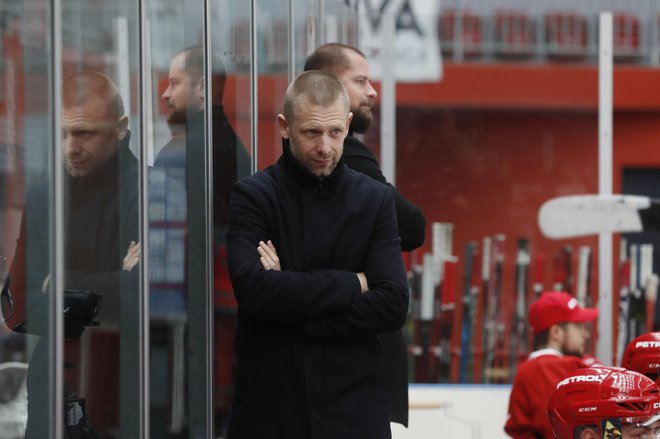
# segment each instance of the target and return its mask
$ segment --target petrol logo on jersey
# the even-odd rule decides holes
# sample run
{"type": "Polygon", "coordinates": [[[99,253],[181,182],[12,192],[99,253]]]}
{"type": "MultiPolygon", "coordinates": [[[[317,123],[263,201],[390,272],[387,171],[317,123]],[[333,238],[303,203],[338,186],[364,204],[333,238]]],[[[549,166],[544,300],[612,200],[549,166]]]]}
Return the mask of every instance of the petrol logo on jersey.
{"type": "Polygon", "coordinates": [[[660,348],[660,341],[637,341],[635,345],[636,348],[650,349],[655,348],[660,348]]]}
{"type": "Polygon", "coordinates": [[[583,382],[602,382],[607,376],[607,374],[598,374],[596,375],[584,375],[569,377],[563,380],[558,383],[556,388],[558,389],[563,386],[569,384],[583,382]]]}

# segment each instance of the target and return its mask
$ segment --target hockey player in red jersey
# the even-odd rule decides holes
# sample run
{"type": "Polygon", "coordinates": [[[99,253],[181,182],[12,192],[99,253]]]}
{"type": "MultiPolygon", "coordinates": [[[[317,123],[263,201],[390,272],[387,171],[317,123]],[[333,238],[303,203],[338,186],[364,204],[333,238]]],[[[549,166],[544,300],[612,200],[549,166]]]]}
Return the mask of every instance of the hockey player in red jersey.
{"type": "Polygon", "coordinates": [[[519,366],[514,380],[510,397],[508,415],[504,429],[507,434],[516,439],[553,439],[554,435],[546,411],[548,402],[558,382],[575,370],[589,367],[595,364],[595,359],[584,356],[585,343],[589,335],[586,323],[598,318],[598,310],[593,308],[582,308],[574,297],[565,292],[552,291],[543,293],[539,299],[531,305],[529,313],[529,322],[534,334],[534,351],[519,366]]]}
{"type": "Polygon", "coordinates": [[[651,379],[639,373],[621,368],[593,367],[576,371],[559,382],[549,402],[548,413],[556,439],[657,439],[660,435],[660,389],[651,379]]]}

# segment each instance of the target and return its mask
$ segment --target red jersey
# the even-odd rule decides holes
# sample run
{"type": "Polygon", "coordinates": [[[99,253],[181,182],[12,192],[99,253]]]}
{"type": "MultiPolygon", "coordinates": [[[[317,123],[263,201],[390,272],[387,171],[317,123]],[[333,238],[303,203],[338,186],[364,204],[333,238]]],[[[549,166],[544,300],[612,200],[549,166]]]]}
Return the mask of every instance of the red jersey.
{"type": "Polygon", "coordinates": [[[556,387],[557,383],[578,368],[589,367],[598,363],[591,357],[582,358],[571,356],[565,356],[553,349],[543,349],[534,352],[523,362],[518,367],[511,391],[507,420],[504,429],[507,434],[516,439],[554,439],[554,433],[547,414],[547,408],[550,398],[556,387]]]}

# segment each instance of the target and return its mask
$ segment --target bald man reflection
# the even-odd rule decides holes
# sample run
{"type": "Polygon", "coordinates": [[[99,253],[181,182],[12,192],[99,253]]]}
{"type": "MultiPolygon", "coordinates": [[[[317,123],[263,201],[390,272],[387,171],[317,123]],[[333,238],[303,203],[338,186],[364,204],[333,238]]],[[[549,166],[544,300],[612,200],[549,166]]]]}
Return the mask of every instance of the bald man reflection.
{"type": "MultiPolygon", "coordinates": [[[[62,142],[65,173],[64,210],[64,288],[72,290],[92,291],[102,295],[101,311],[96,319],[102,324],[86,354],[92,358],[88,373],[80,379],[80,332],[66,331],[65,357],[66,361],[65,380],[70,386],[64,391],[78,393],[77,384],[81,381],[88,383],[86,395],[77,395],[87,399],[87,417],[103,437],[114,437],[110,432],[118,428],[118,333],[120,303],[137,292],[139,255],[138,224],[137,160],[129,148],[128,118],[116,85],[105,75],[95,72],[83,72],[65,78],[62,87],[62,142]]],[[[7,323],[13,329],[43,336],[53,329],[48,318],[47,293],[50,285],[50,192],[52,183],[46,179],[31,186],[27,195],[15,257],[10,270],[11,290],[15,305],[13,314],[7,323]]],[[[41,337],[30,361],[28,376],[28,415],[27,438],[43,438],[49,436],[48,403],[45,393],[49,363],[47,337],[41,337]]],[[[69,427],[68,433],[71,438],[86,427],[74,424],[69,427]]],[[[90,336],[87,330],[81,337],[90,336]]]]}

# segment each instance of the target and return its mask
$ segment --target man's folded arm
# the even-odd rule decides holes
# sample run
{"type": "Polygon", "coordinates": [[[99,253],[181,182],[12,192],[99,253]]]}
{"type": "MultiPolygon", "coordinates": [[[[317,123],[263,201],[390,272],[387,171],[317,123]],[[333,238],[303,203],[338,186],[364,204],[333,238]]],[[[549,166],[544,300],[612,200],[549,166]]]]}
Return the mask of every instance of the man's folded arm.
{"type": "Polygon", "coordinates": [[[229,270],[236,298],[239,304],[242,316],[258,320],[300,325],[308,320],[324,315],[349,309],[352,298],[360,294],[360,283],[356,273],[342,270],[323,269],[302,272],[266,270],[262,266],[257,248],[260,241],[268,241],[272,236],[250,188],[241,182],[235,184],[231,199],[232,206],[227,241],[229,270]]]}
{"type": "Polygon", "coordinates": [[[407,280],[402,259],[392,199],[389,191],[381,204],[377,223],[372,236],[372,241],[366,258],[364,271],[370,286],[368,291],[352,298],[350,306],[347,310],[310,321],[305,325],[305,336],[312,338],[348,338],[370,333],[389,332],[400,328],[405,324],[409,302],[409,294],[407,280]]]}

